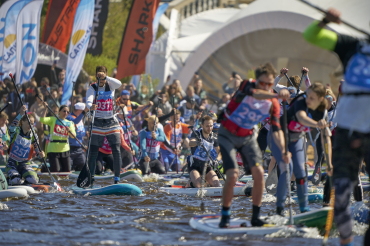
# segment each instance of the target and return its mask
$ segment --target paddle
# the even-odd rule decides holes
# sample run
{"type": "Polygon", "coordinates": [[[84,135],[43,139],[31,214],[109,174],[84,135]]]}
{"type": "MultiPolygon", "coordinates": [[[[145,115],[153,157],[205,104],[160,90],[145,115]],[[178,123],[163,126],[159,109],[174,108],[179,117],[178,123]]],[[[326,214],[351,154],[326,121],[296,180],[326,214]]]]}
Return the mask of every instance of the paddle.
{"type": "Polygon", "coordinates": [[[297,96],[298,96],[300,89],[304,76],[304,73],[306,72],[302,72],[302,74],[299,86],[298,85],[297,96]]]}
{"type": "Polygon", "coordinates": [[[0,111],[1,114],[8,106],[12,104],[12,102],[8,102],[0,111]]]}
{"type": "MultiPolygon", "coordinates": [[[[176,112],[175,110],[174,119],[174,143],[175,141],[174,146],[176,150],[177,148],[176,133],[176,112]]],[[[178,173],[178,167],[177,158],[177,154],[175,154],[176,162],[175,160],[176,169],[177,175],[178,173]]],[[[173,101],[172,99],[173,103],[173,108],[176,108],[174,107],[175,105],[175,95],[173,95],[172,97],[173,101]]]]}
{"type": "MultiPolygon", "coordinates": [[[[126,116],[123,108],[121,106],[121,110],[123,114],[123,120],[125,124],[125,128],[127,129],[125,129],[129,142],[129,143],[131,150],[133,150],[131,142],[131,138],[129,134],[127,122],[126,116]]],[[[132,155],[132,158],[136,168],[137,171],[138,168],[138,164],[136,160],[134,155],[132,155]]]]}
{"type": "MultiPolygon", "coordinates": [[[[317,185],[321,182],[322,174],[322,159],[325,157],[319,155],[318,161],[317,162],[315,166],[314,173],[313,171],[311,182],[314,184],[312,185],[317,185]]],[[[326,115],[324,113],[324,118],[322,119],[325,119],[326,115]]],[[[322,146],[323,149],[326,146],[322,146]]],[[[325,149],[321,150],[324,151],[324,150],[325,149]]],[[[321,133],[322,135],[322,132],[321,133]]],[[[328,166],[328,163],[327,164],[328,166]]]]}
{"type": "MultiPolygon", "coordinates": [[[[42,158],[38,157],[43,160],[44,165],[46,168],[53,182],[52,186],[58,190],[59,191],[63,191],[61,187],[52,175],[46,163],[45,158],[42,158]]],[[[32,133],[35,139],[36,144],[40,152],[42,151],[37,138],[34,131],[33,127],[28,116],[27,111],[25,112],[26,118],[27,120],[32,133]]],[[[22,105],[23,107],[24,105],[24,104],[21,97],[15,82],[13,75],[10,72],[9,75],[11,77],[12,83],[13,83],[19,99],[22,105]]]]}
{"type": "MultiPolygon", "coordinates": [[[[288,81],[291,85],[293,87],[294,87],[293,83],[292,83],[287,74],[288,73],[284,73],[284,74],[288,81]]],[[[298,95],[298,92],[297,93],[298,95]]]]}
{"type": "MultiPolygon", "coordinates": [[[[162,98],[158,97],[158,102],[157,107],[155,113],[154,129],[152,130],[155,132],[157,127],[156,124],[158,111],[159,105],[161,101],[161,99],[162,98]]],[[[152,145],[153,143],[153,139],[150,143],[149,154],[149,158],[151,154],[152,145]]],[[[145,162],[145,164],[148,168],[149,171],[150,166],[149,168],[149,163],[151,162],[145,162]]],[[[149,131],[149,126],[148,129],[149,131]]]]}
{"type": "Polygon", "coordinates": [[[46,90],[50,97],[53,101],[56,106],[59,107],[57,104],[57,103],[53,97],[52,96],[46,85],[44,86],[46,90]]]}
{"type": "MultiPolygon", "coordinates": [[[[370,34],[367,32],[360,29],[345,21],[341,20],[341,24],[342,23],[355,30],[364,34],[365,34],[370,37],[370,34]]],[[[304,0],[299,0],[302,2],[319,11],[323,13],[327,13],[328,12],[323,9],[315,5],[304,0]]]]}
{"type": "MultiPolygon", "coordinates": [[[[90,169],[88,163],[89,153],[91,144],[92,134],[92,130],[93,128],[96,111],[94,109],[93,113],[90,126],[89,137],[88,148],[86,152],[86,157],[85,164],[82,169],[77,179],[77,186],[81,188],[84,188],[90,186],[92,188],[94,180],[93,181],[94,175],[95,174],[91,174],[90,169]]],[[[97,87],[93,104],[97,104],[96,103],[98,96],[98,92],[100,84],[100,77],[97,77],[98,81],[97,83],[97,87]]]]}
{"type": "Polygon", "coordinates": [[[73,82],[72,93],[71,97],[71,101],[70,112],[72,112],[73,106],[73,90],[74,92],[76,82],[73,82]]]}
{"type": "MultiPolygon", "coordinates": [[[[332,225],[333,221],[334,213],[335,193],[335,189],[332,185],[332,177],[327,176],[330,184],[331,189],[330,196],[330,205],[331,209],[328,213],[325,228],[325,234],[322,243],[322,245],[326,245],[332,225]]],[[[326,137],[331,135],[330,129],[329,131],[328,127],[324,128],[322,132],[323,134],[323,140],[324,146],[323,146],[328,170],[329,172],[331,171],[331,167],[329,164],[328,146],[326,137]]],[[[327,114],[327,110],[325,110],[324,117],[325,119],[327,114]]]]}
{"type": "MultiPolygon", "coordinates": [[[[288,139],[287,120],[287,115],[286,104],[286,100],[284,100],[283,103],[283,124],[284,141],[284,145],[285,153],[288,154],[288,139]]],[[[290,185],[291,176],[290,175],[290,166],[288,162],[287,166],[286,175],[287,188],[289,203],[289,210],[290,224],[293,225],[292,208],[291,198],[290,185]]]]}
{"type": "Polygon", "coordinates": [[[205,147],[203,143],[197,134],[194,130],[194,126],[189,126],[188,128],[193,132],[198,142],[201,142],[201,146],[205,151],[208,157],[211,161],[211,162],[216,164],[216,167],[213,163],[213,168],[217,168],[216,169],[218,172],[222,177],[224,181],[226,181],[224,176],[220,171],[218,168],[217,161],[213,160],[213,159],[210,155],[208,150],[205,147]]]}
{"type": "MultiPolygon", "coordinates": [[[[46,106],[47,106],[48,109],[61,124],[65,127],[66,127],[66,129],[69,133],[82,147],[83,148],[86,150],[87,150],[84,146],[79,140],[67,127],[63,122],[54,112],[48,105],[44,104],[46,106]]],[[[36,98],[37,97],[44,103],[46,103],[40,98],[39,94],[36,94],[36,98]]]]}

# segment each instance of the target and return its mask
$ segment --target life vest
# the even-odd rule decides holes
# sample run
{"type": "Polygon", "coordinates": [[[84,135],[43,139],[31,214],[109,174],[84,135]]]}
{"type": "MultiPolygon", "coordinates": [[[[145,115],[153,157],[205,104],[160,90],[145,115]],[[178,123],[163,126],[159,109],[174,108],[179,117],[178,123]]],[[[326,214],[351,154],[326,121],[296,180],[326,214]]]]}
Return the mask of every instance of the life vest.
{"type": "MultiPolygon", "coordinates": [[[[131,100],[128,100],[127,103],[126,107],[128,112],[129,113],[125,116],[131,119],[132,113],[132,107],[131,100]]],[[[117,106],[121,105],[120,104],[120,98],[117,98],[116,101],[117,106]]]]}
{"type": "Polygon", "coordinates": [[[357,53],[352,56],[349,61],[346,68],[345,75],[345,80],[347,85],[357,86],[354,88],[350,88],[351,92],[357,87],[360,90],[356,90],[358,91],[365,92],[363,91],[370,92],[370,70],[369,72],[370,66],[370,44],[363,43],[358,45],[357,49],[357,53]]]}
{"type": "MultiPolygon", "coordinates": [[[[197,134],[200,139],[201,140],[202,140],[203,145],[207,150],[214,161],[217,157],[217,152],[215,148],[214,147],[214,137],[212,131],[211,134],[210,134],[212,142],[209,142],[204,139],[200,131],[201,130],[197,130],[195,134],[197,134]]],[[[194,153],[190,158],[190,164],[191,166],[193,162],[193,158],[197,159],[201,161],[209,161],[208,155],[203,147],[197,146],[197,147],[194,153]]]]}
{"type": "MultiPolygon", "coordinates": [[[[83,120],[82,120],[74,126],[76,126],[76,136],[82,143],[82,139],[86,134],[85,126],[84,125],[83,120]]],[[[69,139],[70,145],[76,145],[80,146],[80,144],[74,138],[70,137],[69,139]]],[[[78,117],[73,114],[71,114],[71,117],[75,119],[78,117]]]]}
{"type": "Polygon", "coordinates": [[[34,151],[34,147],[32,143],[36,140],[35,139],[31,131],[30,137],[22,136],[20,134],[20,129],[21,128],[17,127],[16,132],[11,141],[9,149],[8,148],[9,158],[10,158],[18,162],[22,162],[27,161],[31,159],[34,151]]]}
{"type": "MultiPolygon", "coordinates": [[[[175,147],[175,139],[174,134],[176,134],[176,147],[180,147],[181,146],[182,134],[182,128],[181,123],[177,123],[176,127],[177,125],[181,126],[175,130],[174,129],[171,123],[168,123],[171,129],[171,134],[170,145],[174,147],[175,147]]],[[[171,149],[164,145],[166,149],[172,153],[174,152],[171,149]]]]}
{"type": "Polygon", "coordinates": [[[98,92],[98,96],[96,99],[96,103],[97,107],[96,114],[97,117],[109,116],[113,116],[113,95],[112,91],[111,91],[108,83],[105,84],[105,89],[104,91],[98,91],[98,90],[97,82],[90,85],[96,92],[97,90],[98,92]]]}
{"type": "Polygon", "coordinates": [[[189,122],[192,115],[192,109],[188,109],[186,106],[186,103],[182,105],[183,110],[184,112],[182,116],[185,122],[185,123],[189,122]]]}
{"type": "MultiPolygon", "coordinates": [[[[149,131],[146,131],[146,151],[148,155],[150,149],[150,154],[155,154],[159,152],[160,148],[160,142],[156,140],[152,140],[151,133],[153,132],[149,131]],[[151,146],[151,150],[150,148],[151,146]]],[[[155,132],[157,136],[159,135],[159,131],[157,129],[156,132],[155,132]]]]}
{"type": "MultiPolygon", "coordinates": [[[[292,119],[289,123],[288,125],[288,129],[289,131],[299,133],[304,132],[308,132],[310,131],[310,127],[304,126],[303,124],[299,123],[297,118],[296,117],[294,113],[292,119]]],[[[312,119],[312,115],[309,113],[308,112],[308,108],[307,106],[306,112],[307,116],[312,119]]],[[[302,94],[299,96],[295,98],[302,97],[306,98],[306,94],[302,94]]],[[[291,107],[296,100],[293,102],[291,102],[290,107],[291,107]]]]}
{"type": "Polygon", "coordinates": [[[225,109],[221,123],[224,127],[234,135],[243,137],[251,135],[253,131],[254,126],[268,117],[269,117],[271,108],[272,102],[271,100],[259,100],[252,97],[244,94],[243,90],[245,86],[249,81],[243,81],[241,86],[225,109]]]}
{"type": "MultiPolygon", "coordinates": [[[[50,135],[50,141],[53,141],[53,137],[61,137],[67,140],[68,140],[69,134],[69,133],[65,126],[64,125],[65,125],[69,127],[71,126],[71,122],[69,121],[63,120],[61,121],[65,124],[63,125],[58,119],[57,121],[56,119],[53,131],[50,135]]],[[[58,141],[57,139],[56,141],[58,141]]]]}

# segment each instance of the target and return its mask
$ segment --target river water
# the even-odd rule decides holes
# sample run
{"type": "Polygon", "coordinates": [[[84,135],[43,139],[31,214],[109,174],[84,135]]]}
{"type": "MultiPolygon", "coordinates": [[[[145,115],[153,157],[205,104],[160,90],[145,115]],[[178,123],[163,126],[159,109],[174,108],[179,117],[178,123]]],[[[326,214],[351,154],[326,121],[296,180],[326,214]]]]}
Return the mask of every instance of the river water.
{"type": "MultiPolygon", "coordinates": [[[[144,182],[142,183],[133,183],[142,189],[144,195],[139,197],[125,196],[85,196],[75,195],[68,192],[58,193],[41,193],[21,199],[1,200],[0,205],[0,245],[213,245],[286,245],[321,245],[322,238],[318,233],[318,229],[313,229],[308,238],[296,237],[261,237],[245,235],[235,235],[229,236],[208,234],[192,229],[189,225],[190,218],[196,214],[220,213],[221,199],[209,198],[198,198],[174,195],[158,192],[159,187],[164,186],[163,182],[144,182]],[[201,212],[200,205],[203,200],[206,210],[201,212]]],[[[251,198],[240,197],[233,200],[232,211],[232,216],[251,218],[251,198]]],[[[274,197],[268,196],[264,198],[261,213],[264,216],[275,211],[274,197]]],[[[354,228],[355,238],[355,245],[363,245],[363,235],[367,227],[363,225],[356,224],[354,228]]],[[[60,184],[65,189],[74,184],[76,180],[60,179],[60,184]]],[[[339,245],[338,236],[336,231],[329,241],[329,245],[339,245]]],[[[114,180],[99,180],[95,183],[102,185],[111,185],[114,180]]],[[[311,209],[320,208],[321,204],[310,204],[311,209]]],[[[369,193],[365,193],[365,203],[369,198],[369,193]]],[[[294,211],[297,211],[297,207],[293,205],[294,211]]]]}

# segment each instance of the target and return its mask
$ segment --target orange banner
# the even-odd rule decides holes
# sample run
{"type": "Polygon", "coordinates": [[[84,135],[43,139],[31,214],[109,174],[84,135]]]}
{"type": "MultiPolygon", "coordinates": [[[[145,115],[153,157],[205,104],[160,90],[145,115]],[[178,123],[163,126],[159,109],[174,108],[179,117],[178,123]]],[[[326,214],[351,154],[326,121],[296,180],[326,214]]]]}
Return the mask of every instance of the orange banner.
{"type": "Polygon", "coordinates": [[[43,34],[41,42],[47,44],[60,50],[65,53],[66,49],[66,45],[68,44],[72,31],[73,23],[76,10],[79,4],[80,0],[63,0],[65,1],[57,0],[50,0],[44,26],[43,34]]]}
{"type": "Polygon", "coordinates": [[[126,27],[123,36],[118,59],[117,73],[116,78],[120,79],[132,75],[142,74],[145,70],[145,59],[151,45],[153,36],[153,19],[159,4],[160,0],[133,0],[130,12],[126,23],[126,27]]]}

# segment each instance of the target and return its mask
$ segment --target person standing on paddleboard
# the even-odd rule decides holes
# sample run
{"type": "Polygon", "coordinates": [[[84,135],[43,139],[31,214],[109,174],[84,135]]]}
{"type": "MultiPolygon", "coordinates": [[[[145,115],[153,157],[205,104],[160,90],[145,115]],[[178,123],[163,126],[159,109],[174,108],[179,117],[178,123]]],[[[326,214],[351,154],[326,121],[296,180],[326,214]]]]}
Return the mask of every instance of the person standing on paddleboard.
{"type": "MultiPolygon", "coordinates": [[[[341,89],[342,95],[338,103],[336,111],[335,122],[337,122],[336,134],[334,139],[333,158],[333,184],[335,188],[335,197],[334,220],[337,225],[341,240],[341,245],[353,245],[351,212],[350,205],[350,198],[351,192],[358,179],[359,167],[364,157],[366,163],[370,163],[370,96],[370,75],[369,71],[370,63],[370,36],[366,40],[362,40],[346,35],[342,35],[324,28],[328,23],[333,22],[339,24],[341,23],[340,17],[341,13],[337,10],[333,9],[329,9],[322,21],[315,21],[308,26],[303,34],[304,38],[309,42],[322,48],[337,53],[343,65],[345,73],[341,89]]],[[[364,245],[370,245],[370,228],[366,231],[364,245]]],[[[367,171],[370,172],[370,165],[366,165],[367,171]]]]}
{"type": "Polygon", "coordinates": [[[50,130],[49,143],[47,146],[47,156],[49,160],[51,172],[70,172],[71,170],[70,147],[68,139],[71,131],[74,136],[76,134],[75,130],[75,126],[73,122],[66,119],[69,113],[69,108],[66,104],[59,107],[58,117],[63,121],[61,123],[57,118],[53,116],[49,117],[40,117],[40,122],[44,124],[49,126],[50,130]]]}
{"type": "MultiPolygon", "coordinates": [[[[209,152],[213,160],[216,160],[220,152],[219,147],[218,140],[215,136],[212,131],[214,122],[211,116],[207,115],[201,119],[201,129],[194,131],[191,135],[189,146],[191,147],[191,151],[192,155],[188,157],[188,171],[190,175],[190,187],[195,188],[200,188],[202,184],[202,174],[204,169],[204,165],[207,165],[206,170],[205,178],[208,183],[211,187],[219,187],[220,183],[217,174],[213,170],[211,166],[206,164],[210,161],[205,150],[201,147],[202,143],[209,152]],[[197,134],[198,138],[194,135],[197,134]]],[[[216,165],[216,163],[213,164],[216,165]]]]}
{"type": "MultiPolygon", "coordinates": [[[[259,218],[260,207],[262,203],[262,198],[264,186],[264,171],[262,165],[262,154],[256,139],[257,131],[257,124],[266,118],[270,116],[274,139],[275,138],[279,139],[281,149],[283,152],[284,140],[279,121],[280,111],[280,106],[278,98],[284,99],[288,99],[290,95],[288,90],[281,90],[279,94],[272,93],[271,87],[273,86],[274,79],[276,72],[272,64],[268,63],[257,68],[255,72],[256,76],[256,81],[243,81],[222,114],[219,118],[222,125],[218,132],[218,139],[223,161],[223,168],[226,173],[227,177],[223,191],[222,208],[222,218],[219,226],[222,228],[229,227],[230,215],[231,213],[230,208],[233,196],[233,188],[238,178],[239,170],[236,158],[236,151],[240,152],[246,172],[251,171],[254,180],[252,200],[253,198],[253,212],[251,222],[252,226],[262,226],[266,223],[259,218]]],[[[289,161],[289,153],[282,153],[282,154],[289,161]]]]}
{"type": "MultiPolygon", "coordinates": [[[[309,211],[308,203],[307,180],[305,169],[305,158],[304,143],[306,132],[310,132],[311,128],[320,128],[322,129],[326,127],[326,122],[323,118],[327,102],[325,98],[326,90],[322,84],[318,83],[313,83],[307,90],[305,94],[301,94],[292,101],[287,113],[287,121],[289,133],[289,139],[288,148],[292,155],[292,160],[290,163],[289,167],[293,172],[296,178],[299,209],[302,213],[309,211]]],[[[276,138],[271,138],[271,151],[277,162],[280,170],[280,174],[278,183],[276,197],[277,195],[277,214],[281,215],[283,210],[287,194],[287,185],[286,180],[287,170],[287,166],[281,154],[280,143],[276,143],[276,138]]],[[[328,144],[331,147],[329,136],[328,138],[328,144]]],[[[331,156],[330,151],[328,156],[331,156]]]]}
{"type": "Polygon", "coordinates": [[[151,172],[161,174],[165,174],[166,170],[162,163],[158,160],[161,142],[168,148],[169,148],[173,151],[174,149],[168,142],[164,133],[162,129],[158,128],[157,125],[159,123],[158,119],[154,114],[148,118],[145,119],[148,123],[147,127],[140,131],[139,136],[139,140],[141,152],[141,157],[139,162],[139,166],[141,170],[143,175],[147,174],[148,176],[151,172]]]}
{"type": "Polygon", "coordinates": [[[93,111],[96,110],[94,124],[92,130],[92,134],[90,137],[90,147],[88,160],[91,176],[94,176],[95,172],[96,160],[99,152],[99,148],[103,145],[105,137],[106,137],[110,147],[111,147],[114,161],[114,168],[115,174],[114,183],[118,183],[120,179],[121,157],[120,151],[121,139],[120,131],[121,127],[117,119],[113,113],[113,102],[115,90],[121,86],[121,82],[119,80],[107,76],[107,68],[104,66],[96,66],[96,78],[100,78],[99,89],[98,87],[98,83],[92,83],[86,93],[86,104],[89,109],[93,111]],[[98,91],[98,98],[96,98],[96,104],[93,104],[96,91],[98,91]]]}
{"type": "MultiPolygon", "coordinates": [[[[74,122],[74,123],[76,127],[76,136],[82,144],[83,140],[83,137],[85,137],[86,133],[85,127],[83,122],[83,118],[87,109],[84,103],[80,102],[74,104],[74,108],[73,112],[66,117],[67,120],[74,122]]],[[[86,158],[84,150],[80,143],[76,142],[78,141],[72,137],[69,138],[70,148],[71,169],[77,171],[81,171],[86,161],[86,158]]]]}
{"type": "MultiPolygon", "coordinates": [[[[13,121],[9,128],[10,138],[10,145],[8,151],[9,155],[8,160],[5,171],[8,175],[10,184],[13,185],[18,185],[22,184],[22,178],[24,178],[26,183],[33,184],[38,183],[38,178],[37,174],[30,165],[30,161],[33,155],[34,151],[40,158],[44,158],[46,154],[42,151],[40,153],[36,143],[37,139],[37,135],[33,136],[32,132],[29,126],[25,113],[27,110],[26,106],[22,106],[19,114],[13,121]]],[[[34,113],[27,114],[32,125],[35,125],[35,120],[36,118],[34,113]]]]}

